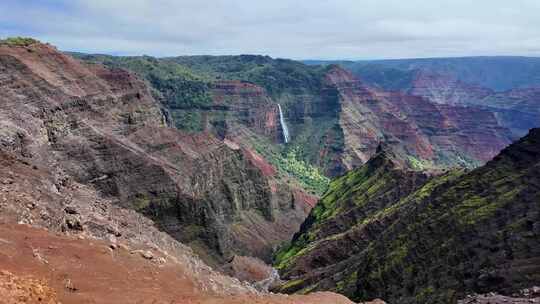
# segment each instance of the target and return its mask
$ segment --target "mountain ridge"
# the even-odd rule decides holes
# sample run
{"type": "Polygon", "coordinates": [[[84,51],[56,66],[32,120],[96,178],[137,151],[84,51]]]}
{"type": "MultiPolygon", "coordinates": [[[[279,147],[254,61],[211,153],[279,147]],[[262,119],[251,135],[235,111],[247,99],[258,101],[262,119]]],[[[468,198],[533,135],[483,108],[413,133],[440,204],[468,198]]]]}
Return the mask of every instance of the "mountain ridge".
{"type": "Polygon", "coordinates": [[[382,185],[394,183],[404,185],[416,180],[405,175],[393,178],[391,172],[385,169],[388,161],[375,161],[380,155],[365,165],[332,182],[330,189],[312,211],[289,246],[282,248],[276,256],[276,264],[287,281],[278,290],[288,292],[305,292],[317,290],[332,290],[344,294],[357,301],[372,297],[380,297],[390,302],[409,303],[444,303],[462,298],[468,293],[496,291],[508,294],[539,283],[537,260],[540,253],[538,243],[540,232],[534,223],[538,220],[540,195],[538,167],[540,163],[540,129],[532,129],[528,135],[508,147],[485,165],[469,172],[453,170],[431,178],[401,195],[385,195],[389,190],[377,183],[383,179],[382,185]],[[352,212],[356,208],[372,209],[372,213],[352,212]],[[383,164],[374,171],[370,169],[375,163],[383,164]],[[380,205],[381,200],[388,205],[380,205]]]}

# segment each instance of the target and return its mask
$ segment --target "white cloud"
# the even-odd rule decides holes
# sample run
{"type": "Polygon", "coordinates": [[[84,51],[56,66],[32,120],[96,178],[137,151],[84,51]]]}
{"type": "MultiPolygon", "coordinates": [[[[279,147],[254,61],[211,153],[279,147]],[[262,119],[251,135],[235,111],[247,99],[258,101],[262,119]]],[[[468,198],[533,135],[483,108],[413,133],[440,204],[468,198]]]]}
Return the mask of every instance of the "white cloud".
{"type": "Polygon", "coordinates": [[[250,1],[244,0],[29,0],[3,0],[0,4],[0,35],[31,35],[58,45],[61,49],[111,53],[164,55],[257,53],[280,57],[305,58],[351,59],[481,55],[540,55],[540,15],[540,1],[534,0],[407,0],[295,0],[250,1]]]}

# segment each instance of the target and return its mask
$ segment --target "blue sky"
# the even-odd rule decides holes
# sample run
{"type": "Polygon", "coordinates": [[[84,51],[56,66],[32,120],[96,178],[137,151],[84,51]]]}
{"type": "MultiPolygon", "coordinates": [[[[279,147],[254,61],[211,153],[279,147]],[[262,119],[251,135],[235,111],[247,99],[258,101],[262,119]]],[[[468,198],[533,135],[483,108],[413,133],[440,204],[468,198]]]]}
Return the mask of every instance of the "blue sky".
{"type": "Polygon", "coordinates": [[[367,59],[499,55],[540,56],[540,1],[536,0],[407,0],[275,0],[269,1],[253,0],[62,0],[1,0],[0,5],[0,37],[13,36],[30,36],[53,44],[64,50],[132,55],[146,54],[160,56],[206,54],[259,54],[298,59],[367,59]]]}

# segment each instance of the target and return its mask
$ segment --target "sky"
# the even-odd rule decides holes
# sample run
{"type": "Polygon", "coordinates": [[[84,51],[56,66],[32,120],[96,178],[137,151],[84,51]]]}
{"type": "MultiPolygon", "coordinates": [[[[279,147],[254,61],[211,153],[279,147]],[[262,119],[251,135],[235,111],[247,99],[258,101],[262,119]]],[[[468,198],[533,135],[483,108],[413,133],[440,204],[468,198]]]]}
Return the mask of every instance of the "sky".
{"type": "Polygon", "coordinates": [[[154,0],[0,0],[0,37],[17,36],[29,36],[55,45],[62,50],[123,55],[150,55],[154,56],[256,54],[295,59],[374,59],[503,55],[540,56],[540,0],[154,0]]]}

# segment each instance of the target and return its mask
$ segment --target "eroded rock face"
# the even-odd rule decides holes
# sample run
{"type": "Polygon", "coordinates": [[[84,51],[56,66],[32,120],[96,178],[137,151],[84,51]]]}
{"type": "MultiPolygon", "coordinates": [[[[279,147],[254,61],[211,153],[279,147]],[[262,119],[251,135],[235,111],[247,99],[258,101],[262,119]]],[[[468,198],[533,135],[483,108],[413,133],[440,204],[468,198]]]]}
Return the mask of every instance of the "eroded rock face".
{"type": "Polygon", "coordinates": [[[307,156],[308,161],[322,168],[330,176],[338,175],[344,172],[343,165],[339,159],[338,154],[341,148],[342,135],[337,122],[340,108],[335,87],[331,86],[325,86],[316,91],[308,91],[300,85],[296,94],[288,92],[282,96],[271,98],[261,86],[240,81],[216,81],[211,85],[212,107],[200,112],[206,129],[219,136],[233,140],[246,147],[252,147],[250,142],[260,136],[274,144],[284,143],[284,137],[279,119],[278,104],[282,106],[286,123],[292,135],[292,145],[300,146],[307,156]]]}
{"type": "MultiPolygon", "coordinates": [[[[0,125],[0,147],[3,153],[50,172],[47,178],[57,191],[74,184],[87,188],[91,196],[104,203],[137,211],[152,219],[158,228],[191,245],[209,261],[219,263],[233,254],[254,255],[268,259],[274,246],[286,239],[297,229],[309,208],[294,198],[297,190],[276,181],[268,170],[264,171],[248,152],[207,133],[190,135],[166,126],[166,116],[163,109],[152,97],[145,83],[131,73],[118,69],[109,69],[97,64],[87,65],[61,53],[51,46],[40,44],[25,47],[0,46],[0,125]]],[[[262,98],[260,91],[247,85],[223,84],[220,89],[262,98]]],[[[66,226],[84,228],[88,224],[76,214],[71,214],[66,226]]],[[[270,117],[258,130],[271,133],[274,119],[270,117]]],[[[273,115],[275,109],[257,112],[262,116],[273,115]]]]}
{"type": "Polygon", "coordinates": [[[470,304],[474,303],[481,304],[505,304],[503,303],[515,304],[540,303],[540,287],[534,287],[526,289],[522,291],[528,291],[514,294],[511,296],[506,296],[493,292],[485,294],[479,294],[467,295],[467,297],[457,302],[459,304],[470,304]],[[529,293],[529,290],[538,292],[529,293]]]}
{"type": "Polygon", "coordinates": [[[493,113],[497,120],[498,124],[510,130],[515,139],[526,135],[529,129],[540,126],[540,89],[536,87],[530,88],[518,88],[500,92],[495,92],[491,90],[462,82],[451,76],[421,70],[417,72],[411,88],[406,91],[410,94],[426,98],[438,104],[445,105],[459,105],[475,112],[486,111],[493,113]]]}
{"type": "Polygon", "coordinates": [[[498,125],[496,118],[491,112],[477,108],[472,109],[458,105],[434,103],[427,99],[396,92],[383,92],[365,86],[350,73],[336,66],[327,75],[327,82],[338,89],[341,107],[340,125],[344,135],[344,151],[341,157],[346,168],[351,169],[364,163],[375,154],[377,146],[382,142],[390,145],[406,161],[418,162],[422,166],[447,165],[468,165],[486,162],[510,142],[510,131],[498,125]]]}
{"type": "Polygon", "coordinates": [[[408,91],[409,94],[424,97],[438,104],[463,105],[467,105],[474,104],[494,93],[492,90],[465,83],[449,75],[444,75],[423,70],[416,71],[412,86],[408,91]]]}
{"type": "Polygon", "coordinates": [[[172,110],[175,115],[181,117],[175,119],[182,119],[182,117],[189,115],[193,116],[193,123],[199,126],[197,130],[210,132],[220,138],[234,138],[246,128],[261,136],[268,138],[272,142],[277,143],[283,141],[281,130],[279,123],[278,110],[277,104],[270,98],[262,87],[250,83],[239,81],[229,81],[224,80],[214,82],[209,85],[209,90],[210,104],[199,107],[185,106],[187,107],[174,107],[172,110]]]}
{"type": "Polygon", "coordinates": [[[355,300],[382,298],[389,302],[414,303],[454,302],[472,293],[487,293],[494,290],[507,296],[539,283],[540,231],[538,223],[540,214],[540,129],[532,129],[528,135],[505,149],[489,163],[472,171],[452,170],[428,179],[419,177],[417,173],[405,171],[386,153],[380,153],[365,165],[333,181],[329,191],[315,207],[290,245],[276,254],[276,264],[286,282],[278,289],[287,292],[300,292],[316,290],[333,290],[344,294],[355,300]]]}

